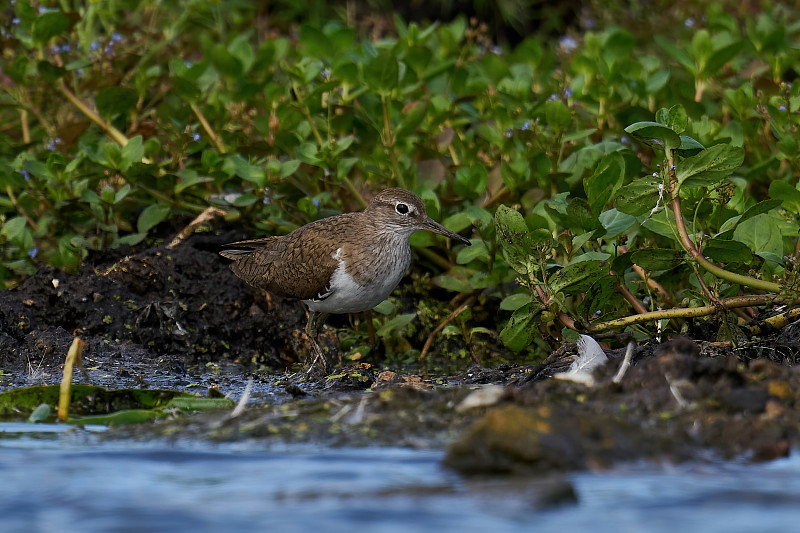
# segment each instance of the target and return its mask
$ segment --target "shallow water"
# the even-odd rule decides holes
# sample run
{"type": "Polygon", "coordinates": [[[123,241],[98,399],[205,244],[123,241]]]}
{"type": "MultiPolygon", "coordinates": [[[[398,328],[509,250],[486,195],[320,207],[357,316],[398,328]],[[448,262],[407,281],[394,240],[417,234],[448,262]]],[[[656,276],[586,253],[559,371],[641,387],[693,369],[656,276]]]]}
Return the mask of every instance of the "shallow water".
{"type": "Polygon", "coordinates": [[[58,425],[4,424],[0,424],[0,528],[5,532],[253,531],[402,532],[426,530],[478,532],[535,531],[709,532],[795,531],[800,520],[800,459],[793,457],[759,465],[716,463],[669,466],[647,464],[622,467],[610,472],[569,474],[562,479],[504,478],[465,479],[439,467],[443,452],[396,448],[326,449],[295,445],[264,448],[263,444],[246,442],[220,446],[199,442],[107,440],[101,428],[73,429],[58,425]],[[551,492],[559,493],[568,483],[573,486],[578,502],[544,507],[541,500],[551,492]]]}

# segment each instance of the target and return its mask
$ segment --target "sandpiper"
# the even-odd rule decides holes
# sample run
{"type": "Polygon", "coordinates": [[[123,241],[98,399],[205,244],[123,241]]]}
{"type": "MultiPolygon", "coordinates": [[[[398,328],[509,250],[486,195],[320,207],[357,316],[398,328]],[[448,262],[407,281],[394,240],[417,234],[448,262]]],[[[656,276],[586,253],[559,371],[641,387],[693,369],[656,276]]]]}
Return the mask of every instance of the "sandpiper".
{"type": "Polygon", "coordinates": [[[428,230],[471,245],[469,240],[437,223],[427,215],[424,201],[412,192],[399,188],[388,188],[377,194],[364,211],[341,214],[309,223],[285,235],[236,242],[226,245],[243,248],[221,251],[221,255],[234,261],[231,265],[232,271],[249,285],[282,297],[303,301],[310,311],[305,331],[312,340],[315,358],[310,367],[314,367],[318,359],[324,361],[317,339],[318,332],[329,314],[362,312],[371,309],[387,298],[398,284],[410,266],[412,255],[408,237],[417,231],[428,230]]]}

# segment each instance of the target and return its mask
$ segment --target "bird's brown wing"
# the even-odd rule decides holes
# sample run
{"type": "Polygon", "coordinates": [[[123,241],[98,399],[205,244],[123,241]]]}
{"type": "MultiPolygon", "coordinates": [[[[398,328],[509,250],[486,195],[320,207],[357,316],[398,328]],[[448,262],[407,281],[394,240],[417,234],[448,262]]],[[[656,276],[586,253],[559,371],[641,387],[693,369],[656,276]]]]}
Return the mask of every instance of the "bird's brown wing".
{"type": "Polygon", "coordinates": [[[347,234],[354,220],[345,214],[329,219],[308,224],[282,237],[270,237],[237,242],[229,245],[250,249],[233,249],[220,252],[223,256],[233,260],[231,267],[234,273],[244,281],[254,287],[265,290],[282,297],[298,299],[321,299],[329,295],[330,288],[328,284],[333,272],[339,267],[339,261],[333,257],[340,245],[342,236],[347,234]]]}

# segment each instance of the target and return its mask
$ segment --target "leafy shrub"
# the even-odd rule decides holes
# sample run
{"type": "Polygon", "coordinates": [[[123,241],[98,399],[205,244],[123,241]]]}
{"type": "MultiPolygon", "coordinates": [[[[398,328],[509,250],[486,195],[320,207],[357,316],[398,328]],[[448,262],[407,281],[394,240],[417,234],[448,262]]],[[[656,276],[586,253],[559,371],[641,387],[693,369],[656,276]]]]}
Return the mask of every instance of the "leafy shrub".
{"type": "MultiPolygon", "coordinates": [[[[434,284],[451,291],[479,295],[473,306],[499,307],[507,313],[472,328],[481,334],[497,330],[510,348],[523,350],[543,334],[560,338],[568,327],[583,329],[663,307],[700,307],[740,295],[791,297],[800,210],[798,124],[800,85],[786,82],[798,60],[796,8],[766,4],[757,17],[740,16],[713,3],[686,24],[643,24],[658,34],[612,25],[554,41],[532,35],[510,50],[493,45],[480,24],[462,19],[427,26],[393,20],[396,36],[370,40],[343,23],[302,24],[290,31],[275,32],[262,12],[248,2],[89,2],[70,11],[19,0],[3,8],[2,39],[5,61],[0,126],[0,283],[9,285],[32,271],[37,261],[73,270],[89,250],[140,242],[163,220],[196,214],[210,204],[222,207],[257,233],[282,233],[315,218],[360,207],[365,191],[394,185],[413,189],[426,200],[430,214],[455,231],[472,233],[474,246],[454,249],[427,232],[413,235],[412,244],[439,271],[434,284]],[[685,236],[676,229],[676,212],[687,228],[685,236]]],[[[410,319],[398,310],[378,323],[394,331],[409,327],[410,319]]],[[[651,335],[667,318],[617,323],[651,335]]]]}

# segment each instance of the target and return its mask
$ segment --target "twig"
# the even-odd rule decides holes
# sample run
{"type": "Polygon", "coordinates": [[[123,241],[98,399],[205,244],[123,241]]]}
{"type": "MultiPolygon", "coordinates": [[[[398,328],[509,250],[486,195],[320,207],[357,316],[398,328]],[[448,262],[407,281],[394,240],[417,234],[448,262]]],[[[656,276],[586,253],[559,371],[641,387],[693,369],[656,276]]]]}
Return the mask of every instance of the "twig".
{"type": "Polygon", "coordinates": [[[195,102],[191,102],[190,107],[197,117],[202,126],[216,147],[220,154],[226,154],[226,148],[214,131],[210,124],[195,102]]]}
{"type": "Polygon", "coordinates": [[[73,368],[75,364],[82,366],[81,359],[82,350],[86,343],[78,337],[75,337],[66,357],[59,393],[59,402],[57,414],[59,420],[63,421],[67,420],[70,401],[70,392],[73,375],[73,368]]]}
{"type": "Polygon", "coordinates": [[[657,281],[650,277],[648,273],[643,268],[636,264],[633,264],[632,268],[651,289],[659,293],[664,300],[670,305],[673,305],[673,300],[669,292],[657,281]]]}
{"type": "Polygon", "coordinates": [[[619,283],[618,288],[620,292],[623,296],[631,305],[638,314],[647,313],[647,309],[641,301],[633,295],[629,289],[622,283],[619,283]]]}
{"type": "MultiPolygon", "coordinates": [[[[693,308],[676,308],[649,312],[597,323],[591,324],[586,328],[589,332],[594,332],[646,322],[664,319],[697,317],[715,314],[719,308],[713,305],[693,308]]],[[[755,306],[761,306],[783,301],[776,295],[763,295],[743,296],[721,299],[720,304],[727,308],[755,306]]]]}
{"type": "Polygon", "coordinates": [[[167,246],[168,250],[178,246],[195,231],[197,227],[208,222],[217,216],[224,216],[226,211],[213,207],[208,207],[179,232],[167,246]]]}
{"type": "Polygon", "coordinates": [[[249,377],[247,383],[242,395],[233,411],[231,413],[229,418],[235,418],[239,416],[245,411],[246,405],[249,400],[251,393],[253,385],[253,378],[249,377]]]}
{"type": "Polygon", "coordinates": [[[624,358],[622,363],[617,373],[612,380],[615,384],[620,383],[624,376],[630,366],[632,358],[634,347],[635,346],[633,342],[629,342],[627,346],[624,358]]]}
{"type": "Polygon", "coordinates": [[[106,132],[115,142],[124,147],[130,141],[127,137],[113,126],[105,121],[92,109],[88,105],[82,101],[65,86],[62,80],[55,84],[56,89],[70,101],[74,105],[88,118],[106,132]]]}
{"type": "Polygon", "coordinates": [[[430,348],[435,337],[451,322],[466,309],[474,303],[476,296],[472,295],[462,304],[457,308],[436,327],[427,338],[419,357],[420,361],[425,358],[430,348]]]}

